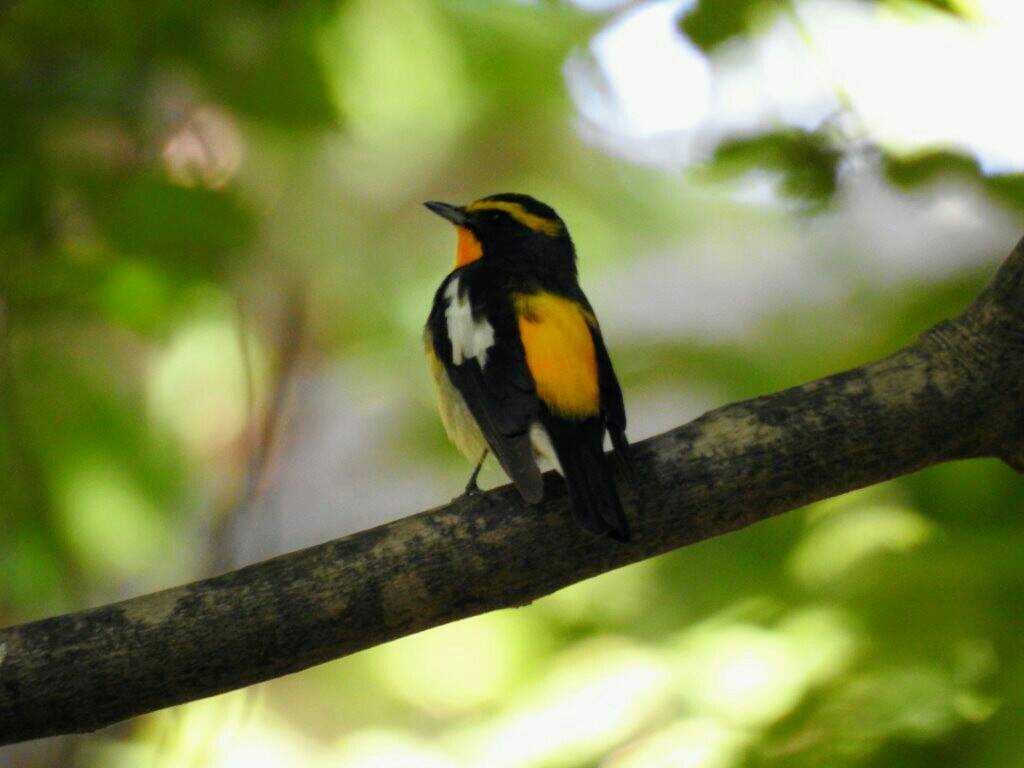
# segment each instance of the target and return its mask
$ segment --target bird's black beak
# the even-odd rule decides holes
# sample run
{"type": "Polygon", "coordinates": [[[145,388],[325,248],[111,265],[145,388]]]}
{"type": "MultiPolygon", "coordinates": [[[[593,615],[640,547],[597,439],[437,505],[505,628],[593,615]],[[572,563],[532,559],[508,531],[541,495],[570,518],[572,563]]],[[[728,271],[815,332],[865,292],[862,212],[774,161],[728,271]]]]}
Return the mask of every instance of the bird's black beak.
{"type": "Polygon", "coordinates": [[[465,211],[462,207],[456,206],[441,202],[433,201],[424,202],[425,207],[456,225],[463,225],[467,220],[467,215],[465,211]]]}

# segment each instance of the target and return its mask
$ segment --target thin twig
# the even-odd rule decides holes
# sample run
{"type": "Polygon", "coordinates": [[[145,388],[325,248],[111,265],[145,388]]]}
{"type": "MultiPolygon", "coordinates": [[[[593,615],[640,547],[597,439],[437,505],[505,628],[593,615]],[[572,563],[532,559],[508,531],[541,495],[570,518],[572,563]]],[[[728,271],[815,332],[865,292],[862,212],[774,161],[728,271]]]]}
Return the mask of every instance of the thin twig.
{"type": "MultiPolygon", "coordinates": [[[[211,532],[210,559],[212,569],[216,572],[231,566],[231,536],[260,495],[267,482],[267,469],[280,427],[292,378],[299,359],[305,338],[307,317],[305,288],[301,282],[296,282],[287,295],[282,326],[277,338],[274,370],[272,376],[271,396],[262,420],[246,467],[244,485],[240,496],[215,515],[211,532]]],[[[249,333],[243,307],[239,298],[238,309],[238,337],[246,380],[248,425],[256,425],[255,376],[251,354],[249,333]]]]}

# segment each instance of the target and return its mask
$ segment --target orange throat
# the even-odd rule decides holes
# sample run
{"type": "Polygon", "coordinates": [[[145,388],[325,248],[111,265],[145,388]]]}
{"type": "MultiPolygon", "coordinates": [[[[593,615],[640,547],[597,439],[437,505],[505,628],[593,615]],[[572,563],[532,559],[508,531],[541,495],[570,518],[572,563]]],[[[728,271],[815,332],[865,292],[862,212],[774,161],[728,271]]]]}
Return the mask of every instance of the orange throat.
{"type": "Polygon", "coordinates": [[[480,242],[470,229],[458,225],[456,228],[458,239],[455,263],[455,267],[460,267],[478,260],[482,255],[482,247],[480,242]]]}

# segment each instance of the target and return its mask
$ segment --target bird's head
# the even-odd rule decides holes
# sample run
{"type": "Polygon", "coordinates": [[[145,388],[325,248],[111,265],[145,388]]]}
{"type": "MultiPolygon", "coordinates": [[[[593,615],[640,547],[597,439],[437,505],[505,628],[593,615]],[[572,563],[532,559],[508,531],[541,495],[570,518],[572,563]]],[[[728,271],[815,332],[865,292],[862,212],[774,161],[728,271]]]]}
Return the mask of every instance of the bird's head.
{"type": "Polygon", "coordinates": [[[528,259],[555,267],[575,268],[573,246],[564,222],[551,207],[527,195],[512,193],[503,193],[489,196],[463,206],[432,201],[425,203],[426,207],[455,225],[458,236],[456,266],[462,266],[482,258],[489,258],[513,261],[528,259]]]}

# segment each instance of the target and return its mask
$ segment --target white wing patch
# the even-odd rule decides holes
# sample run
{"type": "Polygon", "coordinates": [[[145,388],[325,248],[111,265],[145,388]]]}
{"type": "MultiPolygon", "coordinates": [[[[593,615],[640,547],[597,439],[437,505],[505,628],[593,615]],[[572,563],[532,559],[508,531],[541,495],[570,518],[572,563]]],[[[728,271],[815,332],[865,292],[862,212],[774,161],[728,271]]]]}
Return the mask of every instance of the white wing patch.
{"type": "Polygon", "coordinates": [[[470,359],[477,359],[482,369],[486,365],[487,350],[494,345],[494,329],[486,319],[474,320],[468,294],[459,294],[460,282],[459,278],[454,278],[444,292],[448,303],[445,313],[448,334],[452,347],[452,361],[457,366],[470,359]]]}
{"type": "Polygon", "coordinates": [[[564,473],[553,446],[548,433],[544,426],[539,422],[533,422],[530,427],[529,434],[530,439],[535,454],[546,459],[552,464],[554,469],[564,476],[564,473]]]}

